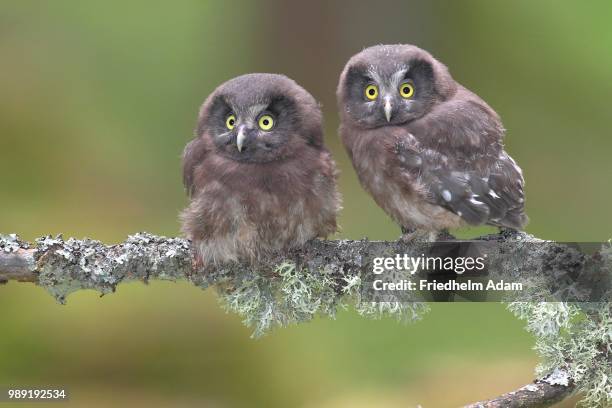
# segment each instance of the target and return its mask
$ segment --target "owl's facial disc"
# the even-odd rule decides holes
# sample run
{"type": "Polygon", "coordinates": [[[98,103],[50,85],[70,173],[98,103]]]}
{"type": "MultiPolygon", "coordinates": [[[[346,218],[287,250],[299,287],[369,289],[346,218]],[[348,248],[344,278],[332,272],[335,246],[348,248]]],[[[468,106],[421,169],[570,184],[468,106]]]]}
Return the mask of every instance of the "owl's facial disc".
{"type": "Polygon", "coordinates": [[[284,143],[284,139],[272,133],[274,128],[275,120],[271,114],[264,111],[255,117],[247,116],[242,120],[239,116],[236,120],[235,125],[230,128],[228,126],[229,136],[227,132],[219,135],[219,140],[224,142],[224,145],[230,149],[230,151],[237,150],[238,154],[233,156],[242,160],[252,159],[256,156],[261,156],[261,151],[265,152],[273,150],[284,143]]]}
{"type": "Polygon", "coordinates": [[[218,152],[224,156],[236,161],[263,163],[284,158],[291,154],[291,146],[293,131],[295,124],[293,105],[288,101],[282,98],[255,99],[251,101],[238,98],[219,97],[219,100],[212,105],[208,120],[212,138],[218,152]]]}
{"type": "Polygon", "coordinates": [[[375,128],[385,126],[398,126],[420,117],[426,113],[430,106],[434,97],[433,86],[433,79],[427,74],[432,71],[426,69],[420,61],[408,61],[404,63],[397,63],[390,61],[383,61],[378,65],[354,65],[348,69],[345,86],[345,109],[359,125],[365,128],[375,128]]]}
{"type": "MultiPolygon", "coordinates": [[[[253,128],[252,123],[249,123],[249,125],[241,125],[238,130],[236,138],[236,146],[239,152],[241,152],[246,149],[245,143],[247,143],[253,138],[249,139],[249,135],[251,135],[255,132],[252,132],[253,128]]],[[[275,123],[274,119],[272,115],[268,113],[260,114],[257,121],[257,125],[260,131],[265,133],[257,132],[255,139],[259,136],[264,139],[266,138],[265,132],[270,132],[273,128],[275,123]]],[[[268,148],[272,147],[272,144],[268,142],[264,142],[264,148],[268,148]]]]}

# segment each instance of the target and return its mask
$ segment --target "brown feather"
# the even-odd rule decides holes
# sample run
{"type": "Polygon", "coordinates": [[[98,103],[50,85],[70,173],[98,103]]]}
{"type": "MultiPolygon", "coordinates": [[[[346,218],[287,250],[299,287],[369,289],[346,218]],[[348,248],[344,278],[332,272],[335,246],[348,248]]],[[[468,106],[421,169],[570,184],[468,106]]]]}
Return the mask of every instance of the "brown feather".
{"type": "Polygon", "coordinates": [[[488,224],[518,229],[525,226],[523,179],[521,170],[504,150],[502,142],[505,130],[497,113],[480,98],[453,80],[445,66],[425,51],[411,45],[371,46],[350,59],[342,73],[338,89],[338,98],[341,115],[340,135],[362,185],[386,213],[403,228],[436,231],[468,225],[488,224]],[[386,98],[392,98],[397,107],[390,120],[382,115],[379,102],[366,100],[360,92],[364,85],[375,82],[386,98]],[[416,87],[414,98],[408,101],[398,97],[397,85],[409,80],[416,87]],[[398,72],[406,77],[397,79],[398,72]]]}
{"type": "MultiPolygon", "coordinates": [[[[314,238],[327,236],[337,231],[336,216],[340,208],[340,197],[336,188],[337,171],[331,156],[322,144],[321,115],[313,98],[301,88],[296,89],[282,77],[279,84],[274,79],[266,76],[260,85],[265,89],[271,85],[276,92],[283,90],[298,107],[296,114],[300,116],[299,126],[288,135],[286,143],[282,145],[282,153],[266,162],[237,160],[214,144],[215,135],[201,121],[207,121],[211,98],[207,99],[200,114],[199,136],[187,145],[183,158],[184,179],[187,190],[191,192],[191,202],[181,215],[183,233],[196,244],[196,257],[204,264],[243,260],[254,261],[273,252],[300,246],[314,238]]],[[[213,95],[225,92],[222,85],[213,95]]]]}

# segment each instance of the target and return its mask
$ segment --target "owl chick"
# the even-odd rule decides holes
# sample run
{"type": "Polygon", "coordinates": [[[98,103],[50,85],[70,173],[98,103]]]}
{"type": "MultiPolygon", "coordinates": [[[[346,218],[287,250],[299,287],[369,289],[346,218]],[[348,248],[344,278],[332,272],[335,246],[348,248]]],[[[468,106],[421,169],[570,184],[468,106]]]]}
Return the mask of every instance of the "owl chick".
{"type": "Polygon", "coordinates": [[[340,208],[340,198],[336,188],[337,173],[335,164],[323,143],[322,118],[318,104],[311,95],[291,79],[277,74],[247,74],[230,80],[219,86],[206,100],[200,109],[195,139],[188,143],[183,153],[183,180],[191,202],[181,215],[183,232],[194,244],[194,261],[197,266],[232,261],[254,261],[269,253],[303,245],[307,241],[317,237],[324,237],[336,231],[336,216],[340,208]]]}
{"type": "Polygon", "coordinates": [[[479,97],[455,81],[444,65],[424,50],[412,45],[378,45],[366,49],[351,58],[341,74],[337,94],[341,119],[340,135],[362,185],[373,197],[376,202],[402,229],[405,239],[425,234],[432,240],[439,231],[470,225],[486,224],[519,230],[526,224],[522,171],[504,150],[502,142],[505,130],[497,113],[479,97]]]}

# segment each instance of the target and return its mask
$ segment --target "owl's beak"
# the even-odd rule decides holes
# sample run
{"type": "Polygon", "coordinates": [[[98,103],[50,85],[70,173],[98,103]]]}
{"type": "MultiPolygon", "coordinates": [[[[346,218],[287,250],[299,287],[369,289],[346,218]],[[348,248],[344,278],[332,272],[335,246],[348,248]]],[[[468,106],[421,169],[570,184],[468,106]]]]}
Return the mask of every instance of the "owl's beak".
{"type": "Polygon", "coordinates": [[[392,114],[392,105],[389,97],[387,97],[385,98],[384,107],[384,111],[387,122],[390,122],[392,114]]]}
{"type": "Polygon", "coordinates": [[[236,145],[238,149],[239,153],[240,152],[242,151],[244,142],[246,138],[245,128],[244,126],[240,126],[237,137],[236,141],[236,145]]]}

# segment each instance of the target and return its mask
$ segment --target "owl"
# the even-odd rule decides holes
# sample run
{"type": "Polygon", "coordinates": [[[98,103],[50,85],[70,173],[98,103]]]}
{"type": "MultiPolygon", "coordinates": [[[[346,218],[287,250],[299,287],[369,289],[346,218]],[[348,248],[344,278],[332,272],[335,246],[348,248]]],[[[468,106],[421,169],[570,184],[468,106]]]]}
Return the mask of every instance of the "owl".
{"type": "Polygon", "coordinates": [[[197,267],[233,261],[254,262],[268,254],[300,246],[309,240],[334,233],[337,228],[336,217],[340,207],[340,197],[336,187],[337,170],[329,152],[324,146],[321,111],[315,99],[294,81],[282,75],[270,74],[247,74],[230,80],[219,86],[204,102],[199,112],[195,138],[185,146],[183,157],[183,181],[191,201],[181,215],[182,231],[192,242],[194,250],[194,262],[197,267]]]}
{"type": "Polygon", "coordinates": [[[524,181],[521,169],[505,151],[502,142],[505,130],[497,113],[479,97],[455,81],[445,66],[424,50],[412,45],[378,45],[363,50],[348,61],[340,77],[337,93],[341,123],[339,132],[361,184],[377,203],[401,228],[405,239],[422,235],[434,240],[438,233],[463,226],[485,224],[516,230],[522,229],[528,220],[524,210],[524,181]]]}

